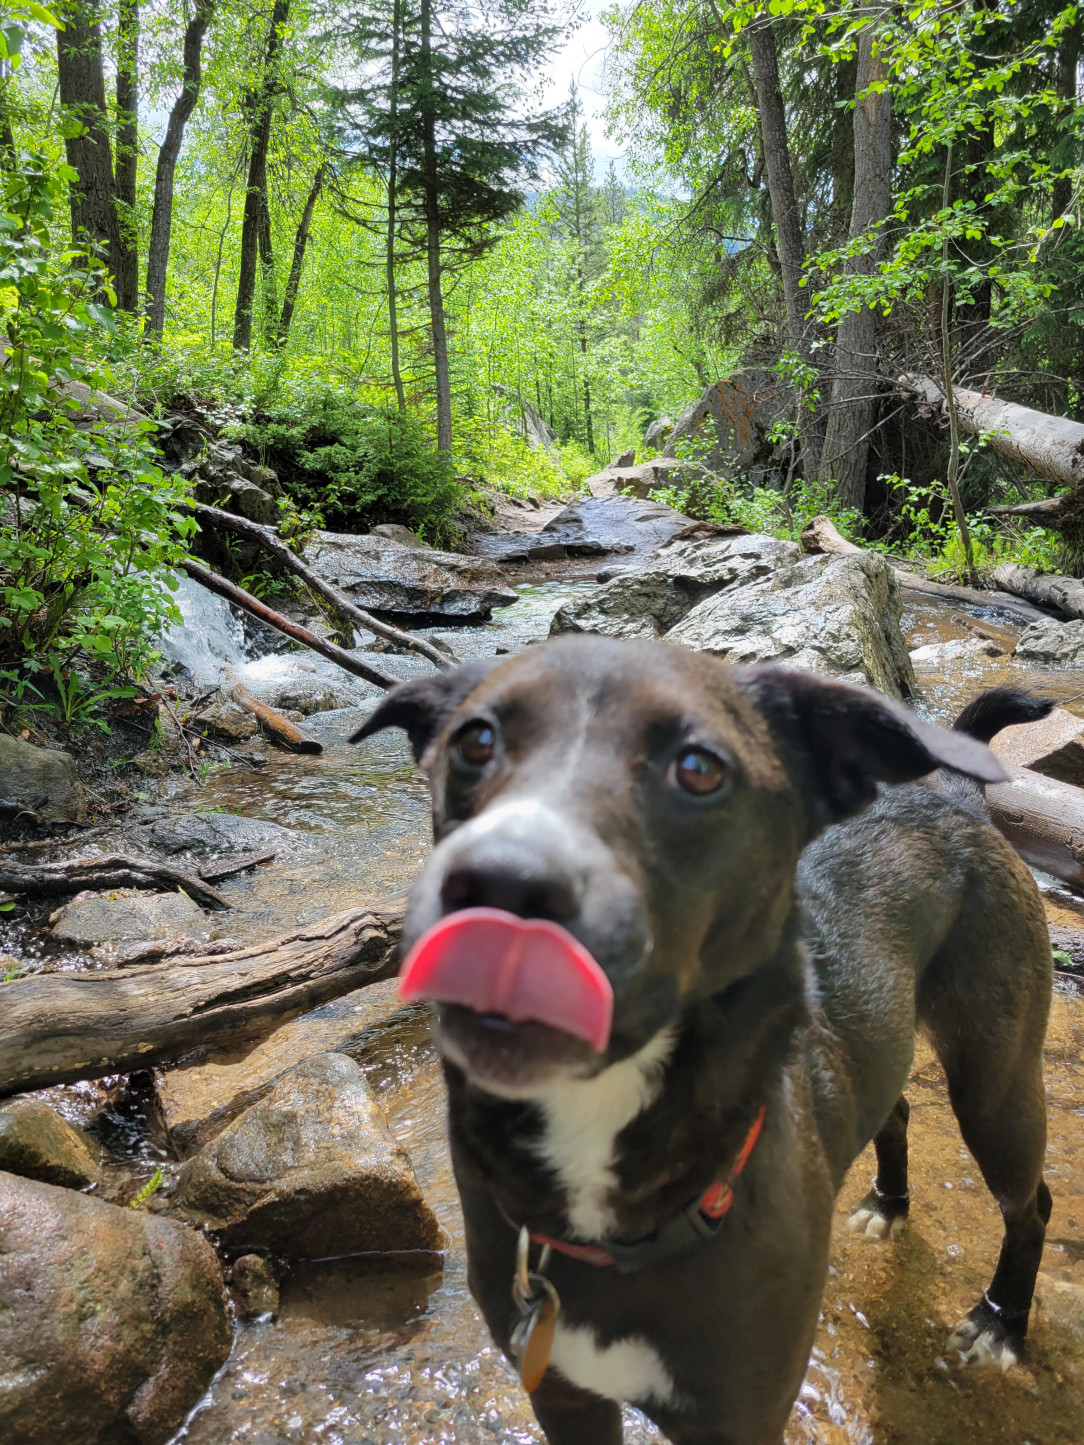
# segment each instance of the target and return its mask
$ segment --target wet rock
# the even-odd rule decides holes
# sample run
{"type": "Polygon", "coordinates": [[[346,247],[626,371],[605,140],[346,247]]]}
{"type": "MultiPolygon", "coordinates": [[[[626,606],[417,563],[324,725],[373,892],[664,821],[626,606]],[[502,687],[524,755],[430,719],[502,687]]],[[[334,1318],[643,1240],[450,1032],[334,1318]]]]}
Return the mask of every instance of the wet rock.
{"type": "Polygon", "coordinates": [[[681,483],[687,484],[695,478],[703,475],[702,471],[691,462],[675,458],[656,458],[637,465],[622,462],[621,458],[604,471],[588,479],[586,485],[592,496],[599,497],[623,494],[646,500],[655,489],[681,483]]]}
{"type": "Polygon", "coordinates": [[[900,627],[900,593],[894,571],[878,553],[863,553],[854,555],[811,557],[776,572],[762,582],[722,592],[698,604],[667,636],[667,640],[712,653],[734,663],[779,662],[853,682],[869,684],[894,697],[910,696],[916,683],[900,627]]]}
{"type": "Polygon", "coordinates": [[[202,1151],[182,1166],[171,1208],[186,1218],[218,1233],[230,1248],[266,1249],[286,1256],[320,1258],[370,1251],[443,1249],[444,1234],[420,1191],[407,1156],[395,1142],[358,1066],[343,1054],[327,1053],[308,1059],[281,1078],[267,1096],[238,1117],[202,1151]]]}
{"type": "Polygon", "coordinates": [[[383,538],[407,547],[416,549],[425,548],[427,544],[423,543],[412,530],[404,525],[392,523],[384,523],[371,528],[370,535],[383,538]]]}
{"type": "Polygon", "coordinates": [[[709,471],[766,481],[780,466],[783,448],[771,439],[777,423],[793,414],[793,394],[776,373],[751,369],[738,371],[712,385],[684,411],[674,427],[664,449],[664,456],[676,456],[679,444],[694,445],[699,463],[709,471]]]}
{"type": "Polygon", "coordinates": [[[690,523],[689,519],[673,509],[658,503],[614,497],[610,498],[591,498],[571,504],[543,527],[540,537],[564,546],[569,556],[588,556],[609,553],[649,553],[690,523]]]}
{"type": "Polygon", "coordinates": [[[774,569],[797,562],[803,555],[796,544],[758,534],[749,536],[695,536],[667,545],[642,570],[623,571],[596,591],[559,609],[551,625],[551,635],[569,631],[590,632],[625,638],[653,638],[667,633],[706,597],[726,589],[747,585],[767,577],[774,569]]]}
{"type": "Polygon", "coordinates": [[[266,847],[278,847],[296,840],[296,835],[290,830],[272,822],[244,817],[230,813],[198,813],[169,816],[155,820],[143,835],[151,851],[167,855],[189,852],[198,857],[206,857],[222,851],[244,852],[266,847]]]}
{"type": "Polygon", "coordinates": [[[236,704],[226,699],[220,699],[206,708],[193,719],[194,725],[205,735],[229,744],[247,741],[257,734],[258,728],[256,721],[250,714],[236,704]]]}
{"type": "Polygon", "coordinates": [[[635,464],[636,448],[630,448],[618,456],[610,465],[615,468],[630,467],[635,464]]]}
{"type": "Polygon", "coordinates": [[[1004,656],[1005,650],[992,638],[983,638],[972,636],[923,645],[910,651],[911,664],[935,666],[958,660],[974,660],[981,656],[1004,656]]]}
{"type": "Polygon", "coordinates": [[[46,821],[84,822],[85,818],[85,796],[73,759],[68,753],[40,748],[0,732],[0,816],[12,817],[21,814],[33,814],[46,821]]]}
{"type": "Polygon", "coordinates": [[[663,415],[652,422],[645,432],[643,439],[643,450],[661,450],[669,438],[675,427],[672,418],[667,415],[663,415]]]}
{"type": "Polygon", "coordinates": [[[279,515],[277,502],[271,494],[251,481],[243,478],[237,478],[229,482],[227,488],[231,503],[229,509],[257,523],[264,525],[272,525],[276,523],[279,515]]]}
{"type": "Polygon", "coordinates": [[[84,1134],[43,1101],[31,1098],[17,1098],[0,1106],[0,1169],[27,1178],[54,1185],[80,1189],[98,1181],[100,1173],[96,1152],[84,1134]]]}
{"type": "Polygon", "coordinates": [[[0,1395],[0,1438],[23,1445],[54,1445],[57,1440],[89,1445],[161,1445],[177,1430],[230,1352],[231,1330],[221,1273],[212,1245],[195,1232],[171,1221],[120,1208],[76,1192],[0,1173],[0,1217],[3,1221],[3,1247],[0,1251],[0,1354],[4,1380],[0,1395]]]}
{"type": "Polygon", "coordinates": [[[54,940],[61,942],[82,945],[139,940],[210,937],[212,925],[199,906],[184,893],[159,893],[137,890],[117,890],[113,892],[83,892],[52,916],[54,940]]]}
{"type": "Polygon", "coordinates": [[[295,675],[283,682],[259,687],[258,695],[262,701],[289,718],[292,713],[297,715],[290,720],[300,721],[314,713],[334,711],[356,705],[358,700],[357,693],[316,676],[310,677],[295,675]]]}
{"type": "Polygon", "coordinates": [[[1084,664],[1084,620],[1074,620],[1063,622],[1052,619],[1044,619],[1030,625],[1020,633],[1014,653],[1017,657],[1055,665],[1076,666],[1084,664]]]}
{"type": "Polygon", "coordinates": [[[1084,720],[1061,708],[1055,708],[1048,717],[1037,722],[1007,727],[997,734],[990,747],[1001,761],[1012,766],[1028,768],[1067,783],[1084,787],[1084,720]]]}
{"type": "Polygon", "coordinates": [[[272,1263],[264,1256],[247,1253],[234,1262],[231,1273],[231,1293],[239,1315],[243,1318],[252,1319],[267,1315],[278,1315],[280,1296],[278,1279],[272,1263]]]}
{"type": "Polygon", "coordinates": [[[407,547],[381,536],[360,536],[321,532],[306,550],[306,560],[322,576],[349,593],[361,608],[389,615],[417,619],[440,617],[466,623],[488,620],[493,608],[510,605],[517,600],[516,594],[504,586],[501,577],[492,564],[480,558],[456,555],[425,548],[407,547]]]}
{"type": "Polygon", "coordinates": [[[173,1147],[186,1154],[204,1144],[241,1112],[265,1096],[279,1077],[305,1059],[325,1052],[354,1052],[366,1031],[391,1019],[403,1009],[395,978],[356,990],[282,1026],[255,1044],[247,1043],[216,1050],[195,1062],[157,1074],[155,1086],[159,1111],[173,1147]]]}

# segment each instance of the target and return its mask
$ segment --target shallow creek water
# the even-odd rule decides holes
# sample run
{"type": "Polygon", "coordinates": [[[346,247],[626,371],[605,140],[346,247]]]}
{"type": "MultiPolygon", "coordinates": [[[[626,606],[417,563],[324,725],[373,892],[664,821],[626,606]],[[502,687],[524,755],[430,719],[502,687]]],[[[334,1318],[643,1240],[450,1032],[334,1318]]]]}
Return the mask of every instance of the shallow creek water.
{"type": "MultiPolygon", "coordinates": [[[[910,1085],[913,1216],[901,1238],[889,1246],[855,1240],[844,1230],[848,1209],[867,1190],[873,1158],[860,1159],[840,1201],[822,1318],[808,1377],[788,1428],[786,1445],[955,1445],[977,1437],[987,1445],[1081,1445],[1084,1427],[1084,1000],[1056,997],[1047,1054],[1050,1119],[1049,1181],[1056,1201],[1038,1297],[1030,1362],[1005,1374],[962,1369],[944,1345],[950,1329],[975,1301],[990,1278],[1000,1237],[999,1216],[953,1123],[938,1065],[920,1044],[910,1085]]],[[[178,1437],[189,1445],[283,1445],[287,1442],[369,1445],[539,1441],[539,1432],[513,1374],[491,1343],[467,1293],[460,1216],[445,1142],[442,1085],[424,1011],[413,1009],[367,1031],[355,1050],[451,1241],[441,1272],[407,1271],[375,1256],[293,1265],[284,1278],[280,1318],[239,1325],[231,1358],[178,1437]]],[[[313,715],[304,726],[326,746],[322,757],[278,756],[260,771],[231,768],[175,795],[178,808],[227,809],[295,830],[274,864],[222,885],[236,907],[224,929],[232,937],[262,937],[404,889],[428,847],[429,804],[426,789],[397,733],[351,748],[345,741],[376,691],[358,684],[360,709],[313,715]]],[[[1026,669],[1003,656],[975,656],[916,664],[923,712],[943,720],[984,685],[1018,678],[1066,699],[1084,689],[1084,674],[1026,669]]],[[[485,627],[439,633],[464,657],[518,648],[546,634],[552,613],[564,598],[592,584],[578,582],[521,588],[521,601],[485,627]]],[[[908,603],[904,620],[911,647],[973,636],[959,608],[918,598],[908,603]]],[[[149,1114],[116,1123],[115,1155],[146,1167],[161,1150],[149,1114]]],[[[993,608],[965,616],[1012,645],[1017,627],[993,608]]],[[[663,1438],[631,1409],[626,1419],[627,1445],[663,1438]]],[[[419,668],[412,659],[382,657],[381,663],[405,677],[419,668]]],[[[75,1112],[78,1091],[53,1091],[75,1112]]]]}

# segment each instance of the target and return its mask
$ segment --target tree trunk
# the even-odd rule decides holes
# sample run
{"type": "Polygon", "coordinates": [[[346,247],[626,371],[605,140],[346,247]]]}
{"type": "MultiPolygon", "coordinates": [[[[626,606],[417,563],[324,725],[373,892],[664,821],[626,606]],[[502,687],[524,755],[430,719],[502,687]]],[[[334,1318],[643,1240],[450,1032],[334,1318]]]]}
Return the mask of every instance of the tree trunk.
{"type": "Polygon", "coordinates": [[[0,1096],[149,1067],[201,1045],[219,1046],[252,1036],[366,984],[394,976],[402,907],[391,904],[372,910],[355,909],[334,916],[265,945],[246,946],[228,954],[79,974],[37,975],[0,984],[4,1007],[0,1030],[0,1096]]]}
{"type": "MultiPolygon", "coordinates": [[[[1056,84],[1058,97],[1063,104],[1063,113],[1071,115],[1078,102],[1078,73],[1081,43],[1082,21],[1078,19],[1065,31],[1058,51],[1056,84]]],[[[1053,185],[1051,199],[1052,221],[1064,215],[1068,209],[1071,202],[1074,182],[1072,176],[1063,176],[1056,179],[1053,185]]]]}
{"type": "Polygon", "coordinates": [[[399,413],[405,412],[406,406],[400,363],[397,285],[395,267],[395,243],[397,230],[398,184],[398,130],[401,32],[402,28],[401,0],[393,0],[391,69],[389,97],[389,155],[387,217],[385,261],[388,304],[391,371],[399,413]]]}
{"type": "Polygon", "coordinates": [[[149,340],[160,338],[164,327],[165,303],[171,232],[174,179],[185,128],[197,102],[201,84],[201,54],[203,38],[213,16],[216,0],[196,0],[194,15],[186,27],[183,42],[183,74],[180,94],[171,109],[163,142],[158,155],[147,268],[145,333],[149,340]]]}
{"type": "Polygon", "coordinates": [[[1070,618],[1084,619],[1084,581],[1054,574],[1043,574],[1033,568],[1005,562],[995,568],[992,577],[998,586],[1041,606],[1058,610],[1070,618]]]}
{"type": "MultiPolygon", "coordinates": [[[[751,25],[748,32],[754,74],[757,108],[763,154],[769,190],[786,315],[789,349],[808,363],[810,352],[800,286],[805,254],[790,157],[784,103],[780,88],[773,22],[770,16],[762,16],[751,25]]],[[[799,424],[800,465],[806,478],[816,477],[816,447],[806,421],[799,424]]]]}
{"type": "MultiPolygon", "coordinates": [[[[870,435],[875,418],[878,388],[875,311],[868,306],[842,317],[837,332],[832,389],[818,479],[822,483],[834,481],[840,505],[861,510],[864,504],[870,435]]],[[[854,114],[854,179],[849,236],[853,242],[889,216],[892,197],[892,90],[870,91],[884,77],[884,63],[875,52],[878,11],[859,34],[854,114]]],[[[873,249],[849,264],[854,274],[872,275],[884,246],[882,238],[873,249]]]]}
{"type": "Polygon", "coordinates": [[[450,451],[452,443],[452,421],[450,379],[441,268],[441,238],[439,204],[439,179],[436,156],[435,111],[432,48],[432,0],[420,0],[421,57],[425,87],[423,103],[423,181],[427,260],[428,292],[434,361],[437,414],[437,446],[439,451],[450,451]]]}
{"type": "Polygon", "coordinates": [[[119,239],[115,282],[118,308],[135,315],[138,309],[138,233],[135,210],[136,204],[138,156],[138,94],[139,0],[119,0],[118,11],[116,95],[116,149],[115,182],[119,239]]]}
{"type": "Polygon", "coordinates": [[[277,343],[283,346],[287,340],[295,309],[314,210],[322,190],[327,170],[327,162],[320,164],[315,176],[296,232],[291,267],[285,290],[282,311],[277,330],[277,343]]]}
{"type": "Polygon", "coordinates": [[[258,233],[258,250],[260,262],[264,344],[269,348],[277,343],[279,317],[277,313],[277,305],[270,212],[266,186],[266,172],[265,168],[265,184],[261,200],[258,233]]]}
{"type": "Polygon", "coordinates": [[[263,79],[258,89],[247,97],[246,104],[249,120],[249,170],[241,238],[240,265],[233,337],[234,350],[250,350],[252,337],[252,313],[258,262],[262,255],[266,269],[269,262],[270,240],[266,169],[274,98],[278,88],[274,69],[289,11],[289,0],[275,0],[266,44],[263,79]]]}
{"type": "Polygon", "coordinates": [[[594,443],[590,386],[587,370],[587,344],[585,323],[581,315],[578,325],[580,350],[583,362],[583,371],[582,382],[585,412],[586,446],[589,454],[594,455],[594,443]]]}
{"type": "Polygon", "coordinates": [[[95,0],[75,0],[60,12],[65,27],[56,31],[59,97],[69,123],[78,122],[78,134],[65,136],[67,162],[77,173],[78,179],[70,185],[72,241],[92,247],[116,277],[119,242],[112,159],[105,96],[99,16],[95,0]]]}

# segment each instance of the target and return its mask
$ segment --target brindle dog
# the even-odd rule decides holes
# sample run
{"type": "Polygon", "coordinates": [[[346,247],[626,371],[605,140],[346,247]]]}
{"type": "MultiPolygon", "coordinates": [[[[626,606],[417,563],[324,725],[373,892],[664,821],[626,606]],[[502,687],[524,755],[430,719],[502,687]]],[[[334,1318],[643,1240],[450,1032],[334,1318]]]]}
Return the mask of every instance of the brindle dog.
{"type": "MultiPolygon", "coordinates": [[[[1011,1363],[1021,1355],[1051,1200],[1042,1176],[1046,1132],[1041,1057],[1051,989],[1051,954],[1039,894],[1026,868],[984,816],[981,783],[1004,775],[980,741],[932,726],[874,693],[776,667],[737,669],[672,646],[574,637],[402,685],[384,699],[356,737],[403,726],[431,782],[436,846],[414,889],[407,919],[408,942],[454,911],[483,905],[560,923],[591,951],[614,987],[614,1027],[604,1054],[554,1028],[441,1005],[435,1026],[447,1078],[452,1152],[466,1223],[471,1288],[500,1347],[509,1351],[518,1226],[588,1249],[580,1259],[555,1248],[546,1270],[562,1301],[549,1368],[532,1402],[551,1445],[613,1445],[621,1440],[620,1401],[636,1403],[676,1445],[777,1445],[806,1370],[826,1276],[832,1207],[852,1161],[872,1138],[878,1177],[853,1220],[865,1235],[887,1238],[907,1214],[906,1084],[917,1023],[931,1035],[961,1131],[1004,1215],[1004,1242],[991,1285],[950,1341],[967,1360],[1011,1363]],[[722,1222],[697,1221],[697,1200],[729,1176],[763,1109],[763,1125],[722,1222]],[[902,786],[944,767],[944,785],[902,786]]],[[[1029,715],[1026,699],[981,699],[967,725],[981,736],[1029,715]]]]}

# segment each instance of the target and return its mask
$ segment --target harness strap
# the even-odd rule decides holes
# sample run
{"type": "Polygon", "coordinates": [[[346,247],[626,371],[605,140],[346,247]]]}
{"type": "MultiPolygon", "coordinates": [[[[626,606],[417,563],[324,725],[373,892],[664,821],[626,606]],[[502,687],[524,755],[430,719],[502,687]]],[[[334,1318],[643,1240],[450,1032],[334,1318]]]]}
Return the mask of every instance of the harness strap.
{"type": "MultiPolygon", "coordinates": [[[[623,1273],[630,1273],[683,1252],[697,1243],[713,1238],[734,1203],[734,1185],[746,1167],[762,1131],[768,1106],[762,1105],[754,1119],[735,1162],[726,1179],[712,1184],[701,1197],[642,1240],[631,1242],[607,1239],[600,1245],[579,1244],[535,1232],[530,1233],[531,1242],[551,1249],[573,1259],[598,1267],[614,1267],[623,1273]]],[[[497,1199],[497,1208],[507,1224],[515,1231],[520,1229],[497,1199]]]]}

